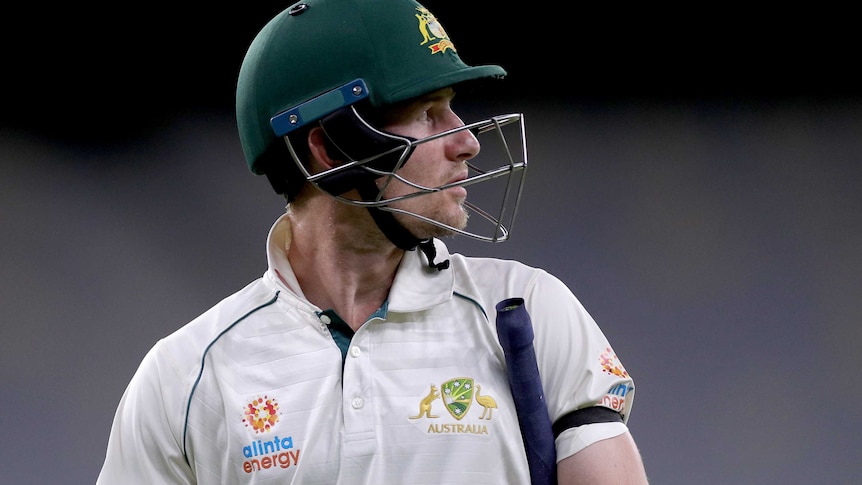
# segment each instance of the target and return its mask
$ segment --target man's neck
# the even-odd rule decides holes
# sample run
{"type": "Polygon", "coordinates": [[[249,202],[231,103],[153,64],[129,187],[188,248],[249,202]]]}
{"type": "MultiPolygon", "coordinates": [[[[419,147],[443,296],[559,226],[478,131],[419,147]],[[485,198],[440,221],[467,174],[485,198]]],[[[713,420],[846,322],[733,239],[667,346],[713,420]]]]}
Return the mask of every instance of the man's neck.
{"type": "Polygon", "coordinates": [[[404,252],[393,245],[378,231],[365,208],[350,207],[331,200],[318,200],[290,212],[288,216],[292,224],[292,238],[288,253],[288,259],[306,298],[321,309],[333,309],[355,332],[383,303],[387,297],[404,252]]]}

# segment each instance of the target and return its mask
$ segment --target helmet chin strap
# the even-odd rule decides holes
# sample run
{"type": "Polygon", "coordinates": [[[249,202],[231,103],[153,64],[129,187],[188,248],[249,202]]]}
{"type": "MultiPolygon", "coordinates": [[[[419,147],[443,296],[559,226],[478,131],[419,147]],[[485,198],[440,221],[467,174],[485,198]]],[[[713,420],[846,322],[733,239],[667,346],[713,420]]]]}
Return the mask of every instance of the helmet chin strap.
{"type": "MultiPolygon", "coordinates": [[[[449,267],[449,259],[435,264],[436,253],[433,238],[423,239],[417,238],[396,221],[393,213],[374,207],[367,208],[379,229],[383,232],[384,236],[397,247],[404,250],[414,250],[417,246],[426,255],[429,267],[442,271],[449,267]]],[[[373,181],[365,180],[360,183],[357,188],[362,198],[366,200],[372,200],[377,197],[379,189],[373,181]]]]}
{"type": "MultiPolygon", "coordinates": [[[[322,119],[319,123],[331,145],[328,149],[332,149],[334,158],[345,158],[351,160],[359,160],[389,151],[393,152],[378,158],[369,164],[372,168],[388,171],[394,170],[399,160],[408,157],[413,149],[409,143],[415,139],[382,132],[364,121],[353,105],[336,111],[322,119]],[[396,148],[405,148],[400,153],[396,148]]],[[[374,207],[368,207],[369,212],[378,227],[389,241],[402,250],[414,250],[417,246],[427,256],[429,266],[440,271],[449,268],[449,260],[435,264],[436,250],[432,238],[422,240],[417,238],[396,221],[393,213],[374,207]]],[[[319,187],[333,195],[338,195],[355,187],[364,201],[370,201],[378,198],[379,190],[374,181],[378,176],[357,168],[329,177],[318,182],[319,187]]]]}

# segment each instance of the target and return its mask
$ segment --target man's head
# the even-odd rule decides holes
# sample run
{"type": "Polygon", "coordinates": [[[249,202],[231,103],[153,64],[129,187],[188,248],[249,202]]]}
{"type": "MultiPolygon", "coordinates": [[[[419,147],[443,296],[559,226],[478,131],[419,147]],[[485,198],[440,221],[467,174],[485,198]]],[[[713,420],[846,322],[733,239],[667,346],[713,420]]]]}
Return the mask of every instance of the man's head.
{"type": "MultiPolygon", "coordinates": [[[[391,210],[391,202],[384,199],[379,188],[390,184],[380,181],[381,177],[390,177],[406,163],[415,149],[424,141],[387,132],[366,119],[369,113],[387,112],[390,107],[445,88],[479,80],[505,77],[505,70],[495,65],[471,67],[462,62],[451,39],[432,13],[413,0],[304,0],[281,12],[264,27],[251,44],[241,68],[237,88],[237,120],[244,154],[252,172],[267,175],[275,190],[292,200],[307,180],[320,189],[344,202],[369,206],[378,223],[388,227],[391,215],[376,213],[391,210]],[[311,173],[303,160],[307,150],[306,141],[310,131],[319,127],[326,134],[333,158],[342,160],[340,165],[325,173],[311,173]],[[340,197],[346,192],[359,190],[359,200],[340,197]]],[[[522,171],[527,163],[510,163],[510,171],[522,171]]],[[[494,128],[494,122],[488,120],[475,130],[494,128]]],[[[415,246],[408,236],[406,241],[393,241],[400,246],[415,246]]],[[[433,193],[437,188],[416,189],[421,193],[433,193]]],[[[392,228],[381,227],[391,240],[392,228]]]]}

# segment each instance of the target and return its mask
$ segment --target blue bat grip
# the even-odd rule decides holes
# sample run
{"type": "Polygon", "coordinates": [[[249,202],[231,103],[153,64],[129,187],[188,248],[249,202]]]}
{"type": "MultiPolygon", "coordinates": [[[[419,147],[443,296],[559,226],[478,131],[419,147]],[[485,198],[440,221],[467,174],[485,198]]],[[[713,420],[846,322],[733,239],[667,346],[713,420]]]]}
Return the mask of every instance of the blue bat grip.
{"type": "Polygon", "coordinates": [[[532,485],[556,485],[556,457],[555,442],[537,364],[533,340],[534,336],[531,319],[527,311],[522,298],[510,298],[496,304],[497,317],[496,324],[499,340],[503,349],[508,370],[508,377],[513,396],[525,446],[532,485]]]}

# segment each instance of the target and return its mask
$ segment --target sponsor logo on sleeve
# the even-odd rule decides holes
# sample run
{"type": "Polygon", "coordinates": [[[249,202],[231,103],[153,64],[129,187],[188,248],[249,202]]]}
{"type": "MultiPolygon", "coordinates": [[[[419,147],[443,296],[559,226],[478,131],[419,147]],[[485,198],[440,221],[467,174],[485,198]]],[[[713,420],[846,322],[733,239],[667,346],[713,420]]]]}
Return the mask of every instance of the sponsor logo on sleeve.
{"type": "Polygon", "coordinates": [[[617,356],[611,348],[607,347],[604,352],[600,355],[599,360],[603,372],[614,375],[618,377],[627,378],[628,374],[617,356]]]}
{"type": "MultiPolygon", "coordinates": [[[[611,387],[608,391],[597,403],[597,404],[614,410],[624,415],[627,401],[627,396],[634,388],[630,381],[618,383],[611,387]]],[[[619,378],[628,379],[629,375],[625,369],[617,356],[611,348],[608,346],[598,359],[602,368],[602,372],[619,378]]]]}

